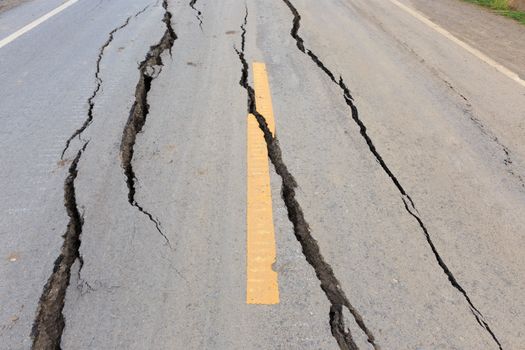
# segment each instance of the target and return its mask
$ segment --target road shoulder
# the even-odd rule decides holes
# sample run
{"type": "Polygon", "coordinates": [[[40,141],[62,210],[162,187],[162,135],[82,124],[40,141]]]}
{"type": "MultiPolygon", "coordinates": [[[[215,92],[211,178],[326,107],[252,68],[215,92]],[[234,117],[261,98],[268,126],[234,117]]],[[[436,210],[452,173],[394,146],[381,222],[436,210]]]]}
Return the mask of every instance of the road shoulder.
{"type": "Polygon", "coordinates": [[[5,0],[0,3],[0,14],[11,9],[24,3],[29,1],[31,0],[5,0]]]}
{"type": "Polygon", "coordinates": [[[460,39],[486,54],[493,59],[518,74],[521,78],[525,78],[525,48],[522,44],[525,37],[525,26],[521,25],[513,20],[496,14],[484,8],[457,0],[443,0],[438,2],[430,0],[410,0],[410,5],[422,13],[431,20],[444,28],[460,39]]]}

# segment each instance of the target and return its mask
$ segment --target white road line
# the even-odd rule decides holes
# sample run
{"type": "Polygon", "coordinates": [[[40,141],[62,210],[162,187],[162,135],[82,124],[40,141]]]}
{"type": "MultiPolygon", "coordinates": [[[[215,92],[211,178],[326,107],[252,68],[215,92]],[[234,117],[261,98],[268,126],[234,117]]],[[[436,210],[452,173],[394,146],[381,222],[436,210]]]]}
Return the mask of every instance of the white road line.
{"type": "Polygon", "coordinates": [[[51,11],[32,22],[0,41],[0,49],[24,34],[28,32],[47,20],[57,14],[64,10],[78,1],[79,0],[69,0],[51,11]]]}
{"type": "Polygon", "coordinates": [[[396,0],[388,0],[392,3],[439,33],[455,43],[470,53],[494,68],[523,87],[525,87],[525,81],[519,77],[516,73],[495,61],[486,55],[456,37],[445,29],[441,27],[427,18],[419,12],[403,4],[396,0]]]}

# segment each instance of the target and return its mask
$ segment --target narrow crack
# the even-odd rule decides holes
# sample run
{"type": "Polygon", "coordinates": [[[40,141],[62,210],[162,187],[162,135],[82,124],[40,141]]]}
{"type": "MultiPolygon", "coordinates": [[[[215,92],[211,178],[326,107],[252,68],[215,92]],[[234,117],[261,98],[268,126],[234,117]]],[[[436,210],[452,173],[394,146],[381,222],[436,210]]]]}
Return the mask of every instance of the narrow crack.
{"type": "Polygon", "coordinates": [[[331,305],[329,316],[332,334],[336,340],[340,348],[344,350],[354,350],[358,348],[353,339],[349,328],[345,327],[343,315],[343,306],[351,313],[355,321],[362,331],[366,334],[368,342],[377,350],[381,348],[375,342],[373,334],[366,326],[362,317],[349,301],[341,287],[330,265],[323,259],[318,243],[311,234],[309,226],[304,217],[302,209],[295,196],[296,181],[288,169],[282,158],[282,154],[278,140],[269,129],[264,116],[257,111],[254,89],[248,84],[249,67],[245,57],[245,46],[248,11],[247,8],[244,23],[241,27],[241,50],[235,50],[242,65],[240,85],[247,91],[248,112],[256,118],[260,128],[263,132],[267,147],[269,157],[277,173],[282,179],[282,197],[288,212],[288,217],[294,228],[294,233],[302,248],[303,253],[307,261],[313,268],[324,292],[331,305]]]}
{"type": "Polygon", "coordinates": [[[368,18],[378,29],[391,38],[404,50],[415,57],[416,60],[435,77],[449,88],[451,92],[461,100],[465,105],[463,112],[482,134],[499,147],[504,155],[503,162],[506,168],[506,171],[517,180],[522,188],[525,188],[525,179],[515,168],[510,149],[502,142],[499,139],[491,130],[487,128],[475,114],[471,103],[467,97],[462,93],[449,81],[447,79],[441,71],[427,62],[421,55],[406,42],[398,37],[393,33],[387,30],[378,18],[363,11],[359,8],[355,9],[362,15],[368,18]]]}
{"type": "MultiPolygon", "coordinates": [[[[465,95],[459,92],[450,82],[443,78],[437,73],[433,74],[443,82],[444,82],[449,89],[460,98],[462,99],[465,104],[466,108],[463,110],[464,114],[468,116],[470,120],[478,129],[484,136],[488,138],[498,146],[504,154],[503,163],[505,166],[508,174],[515,178],[521,186],[523,188],[525,188],[525,181],[522,175],[515,171],[514,164],[511,156],[511,152],[509,148],[504,144],[500,141],[498,137],[494,135],[494,133],[483,124],[480,119],[476,117],[473,111],[472,105],[465,95]]],[[[429,67],[430,71],[434,68],[429,67]]]]}
{"type": "Polygon", "coordinates": [[[202,31],[203,29],[202,25],[203,27],[202,13],[201,11],[195,8],[195,3],[196,5],[197,0],[191,0],[189,4],[189,5],[196,13],[195,17],[196,17],[199,22],[199,26],[202,31]]]}
{"type": "Polygon", "coordinates": [[[75,182],[78,172],[77,168],[81,157],[89,142],[85,142],[83,146],[78,152],[70,166],[68,174],[64,184],[64,203],[69,219],[67,230],[63,236],[64,240],[59,257],[55,260],[53,271],[46,284],[43,289],[37,309],[36,317],[32,329],[31,336],[33,339],[32,350],[38,350],[61,349],[60,343],[65,323],[63,312],[65,301],[66,291],[69,285],[71,273],[71,267],[76,260],[80,258],[79,252],[83,223],[83,218],[79,212],[77,205],[75,189],[75,182]]]}
{"type": "Polygon", "coordinates": [[[521,174],[516,171],[513,162],[510,149],[500,141],[498,137],[489,129],[481,121],[475,114],[471,103],[468,98],[455,87],[451,82],[447,80],[439,70],[432,66],[404,41],[400,39],[392,33],[388,32],[378,21],[375,17],[371,17],[381,31],[390,36],[398,45],[416,58],[421,64],[427,70],[436,78],[447,86],[452,93],[463,102],[465,106],[463,112],[482,134],[499,147],[504,155],[503,162],[506,168],[507,173],[509,174],[517,180],[522,188],[525,188],[525,180],[521,174]]]}
{"type": "Polygon", "coordinates": [[[141,10],[136,13],[135,13],[134,17],[136,18],[145,12],[146,12],[149,7],[153,5],[151,4],[150,4],[146,6],[141,10]]]}
{"type": "Polygon", "coordinates": [[[163,21],[166,25],[166,29],[160,41],[156,45],[151,46],[145,58],[139,65],[140,78],[135,91],[135,101],[130,111],[129,117],[124,129],[121,144],[121,165],[124,171],[126,178],[126,182],[128,189],[128,202],[146,216],[154,224],[157,231],[164,239],[169,247],[172,248],[169,239],[163,231],[159,220],[141,206],[135,199],[136,191],[135,183],[137,179],[132,163],[137,135],[142,131],[149,113],[148,94],[151,88],[152,81],[158,77],[162,70],[163,64],[161,56],[167,50],[170,54],[175,40],[177,36],[171,24],[172,15],[168,8],[168,0],[163,0],[164,16],[163,21]]]}
{"type": "Polygon", "coordinates": [[[301,16],[290,0],[283,0],[293,14],[293,25],[290,34],[296,40],[296,45],[300,51],[309,56],[312,60],[341,90],[346,104],[351,110],[352,118],[359,128],[361,135],[367,144],[369,149],[383,170],[388,176],[398,190],[403,201],[406,210],[417,222],[423,232],[428,245],[431,249],[437,262],[447,277],[452,286],[459,291],[467,302],[471,311],[479,325],[485,329],[501,350],[502,348],[501,344],[482,314],[473,303],[465,290],[459,283],[440,255],[425,225],[418,212],[413,200],[387,165],[368,134],[366,126],[360,118],[358,111],[350,91],[344,82],[342,76],[337,81],[334,75],[314,53],[305,47],[304,40],[299,34],[301,16]]]}
{"type": "Polygon", "coordinates": [[[95,76],[96,85],[94,90],[92,94],[88,99],[88,108],[87,117],[81,126],[67,139],[64,147],[61,153],[61,159],[63,159],[66,152],[68,150],[73,139],[78,136],[79,140],[82,134],[88,126],[92,123],[94,116],[95,99],[100,91],[103,81],[100,75],[101,73],[101,62],[105,52],[106,48],[110,45],[113,40],[116,33],[127,26],[132,18],[136,17],[145,12],[149,5],[144,8],[133,15],[129,16],[124,22],[123,24],[115,28],[110,32],[107,41],[100,47],[96,63],[96,67],[95,76]]]}

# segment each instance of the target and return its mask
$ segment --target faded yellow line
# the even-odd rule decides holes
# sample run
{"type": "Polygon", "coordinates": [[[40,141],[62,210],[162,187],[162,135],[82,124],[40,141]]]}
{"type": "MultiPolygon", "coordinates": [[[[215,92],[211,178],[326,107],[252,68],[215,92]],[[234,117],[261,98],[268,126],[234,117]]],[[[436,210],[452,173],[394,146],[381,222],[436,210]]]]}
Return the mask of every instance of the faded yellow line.
{"type": "MultiPolygon", "coordinates": [[[[247,119],[247,285],[246,300],[247,304],[279,304],[278,277],[272,266],[276,259],[276,247],[274,230],[268,156],[264,136],[254,116],[250,114],[247,119]]],[[[257,111],[265,116],[270,129],[274,134],[275,126],[269,86],[265,65],[261,63],[253,63],[253,72],[257,111]]]]}

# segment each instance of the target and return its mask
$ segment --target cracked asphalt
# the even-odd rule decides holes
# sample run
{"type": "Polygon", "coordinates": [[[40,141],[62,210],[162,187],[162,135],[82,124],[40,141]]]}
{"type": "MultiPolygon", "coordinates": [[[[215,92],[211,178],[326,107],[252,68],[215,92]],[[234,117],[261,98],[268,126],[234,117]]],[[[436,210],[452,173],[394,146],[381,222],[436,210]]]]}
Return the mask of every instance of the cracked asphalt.
{"type": "Polygon", "coordinates": [[[525,28],[472,5],[452,0],[437,3],[427,0],[222,0],[116,0],[108,1],[10,0],[0,5],[0,199],[0,349],[525,349],[525,61],[525,28]],[[247,120],[255,118],[267,154],[276,256],[270,267],[278,276],[278,303],[254,304],[247,301],[247,238],[250,219],[247,120]],[[255,87],[252,63],[265,63],[271,100],[255,87]],[[60,6],[69,6],[19,35],[20,29],[60,6]],[[269,124],[268,102],[275,115],[275,134],[269,124]]]}

